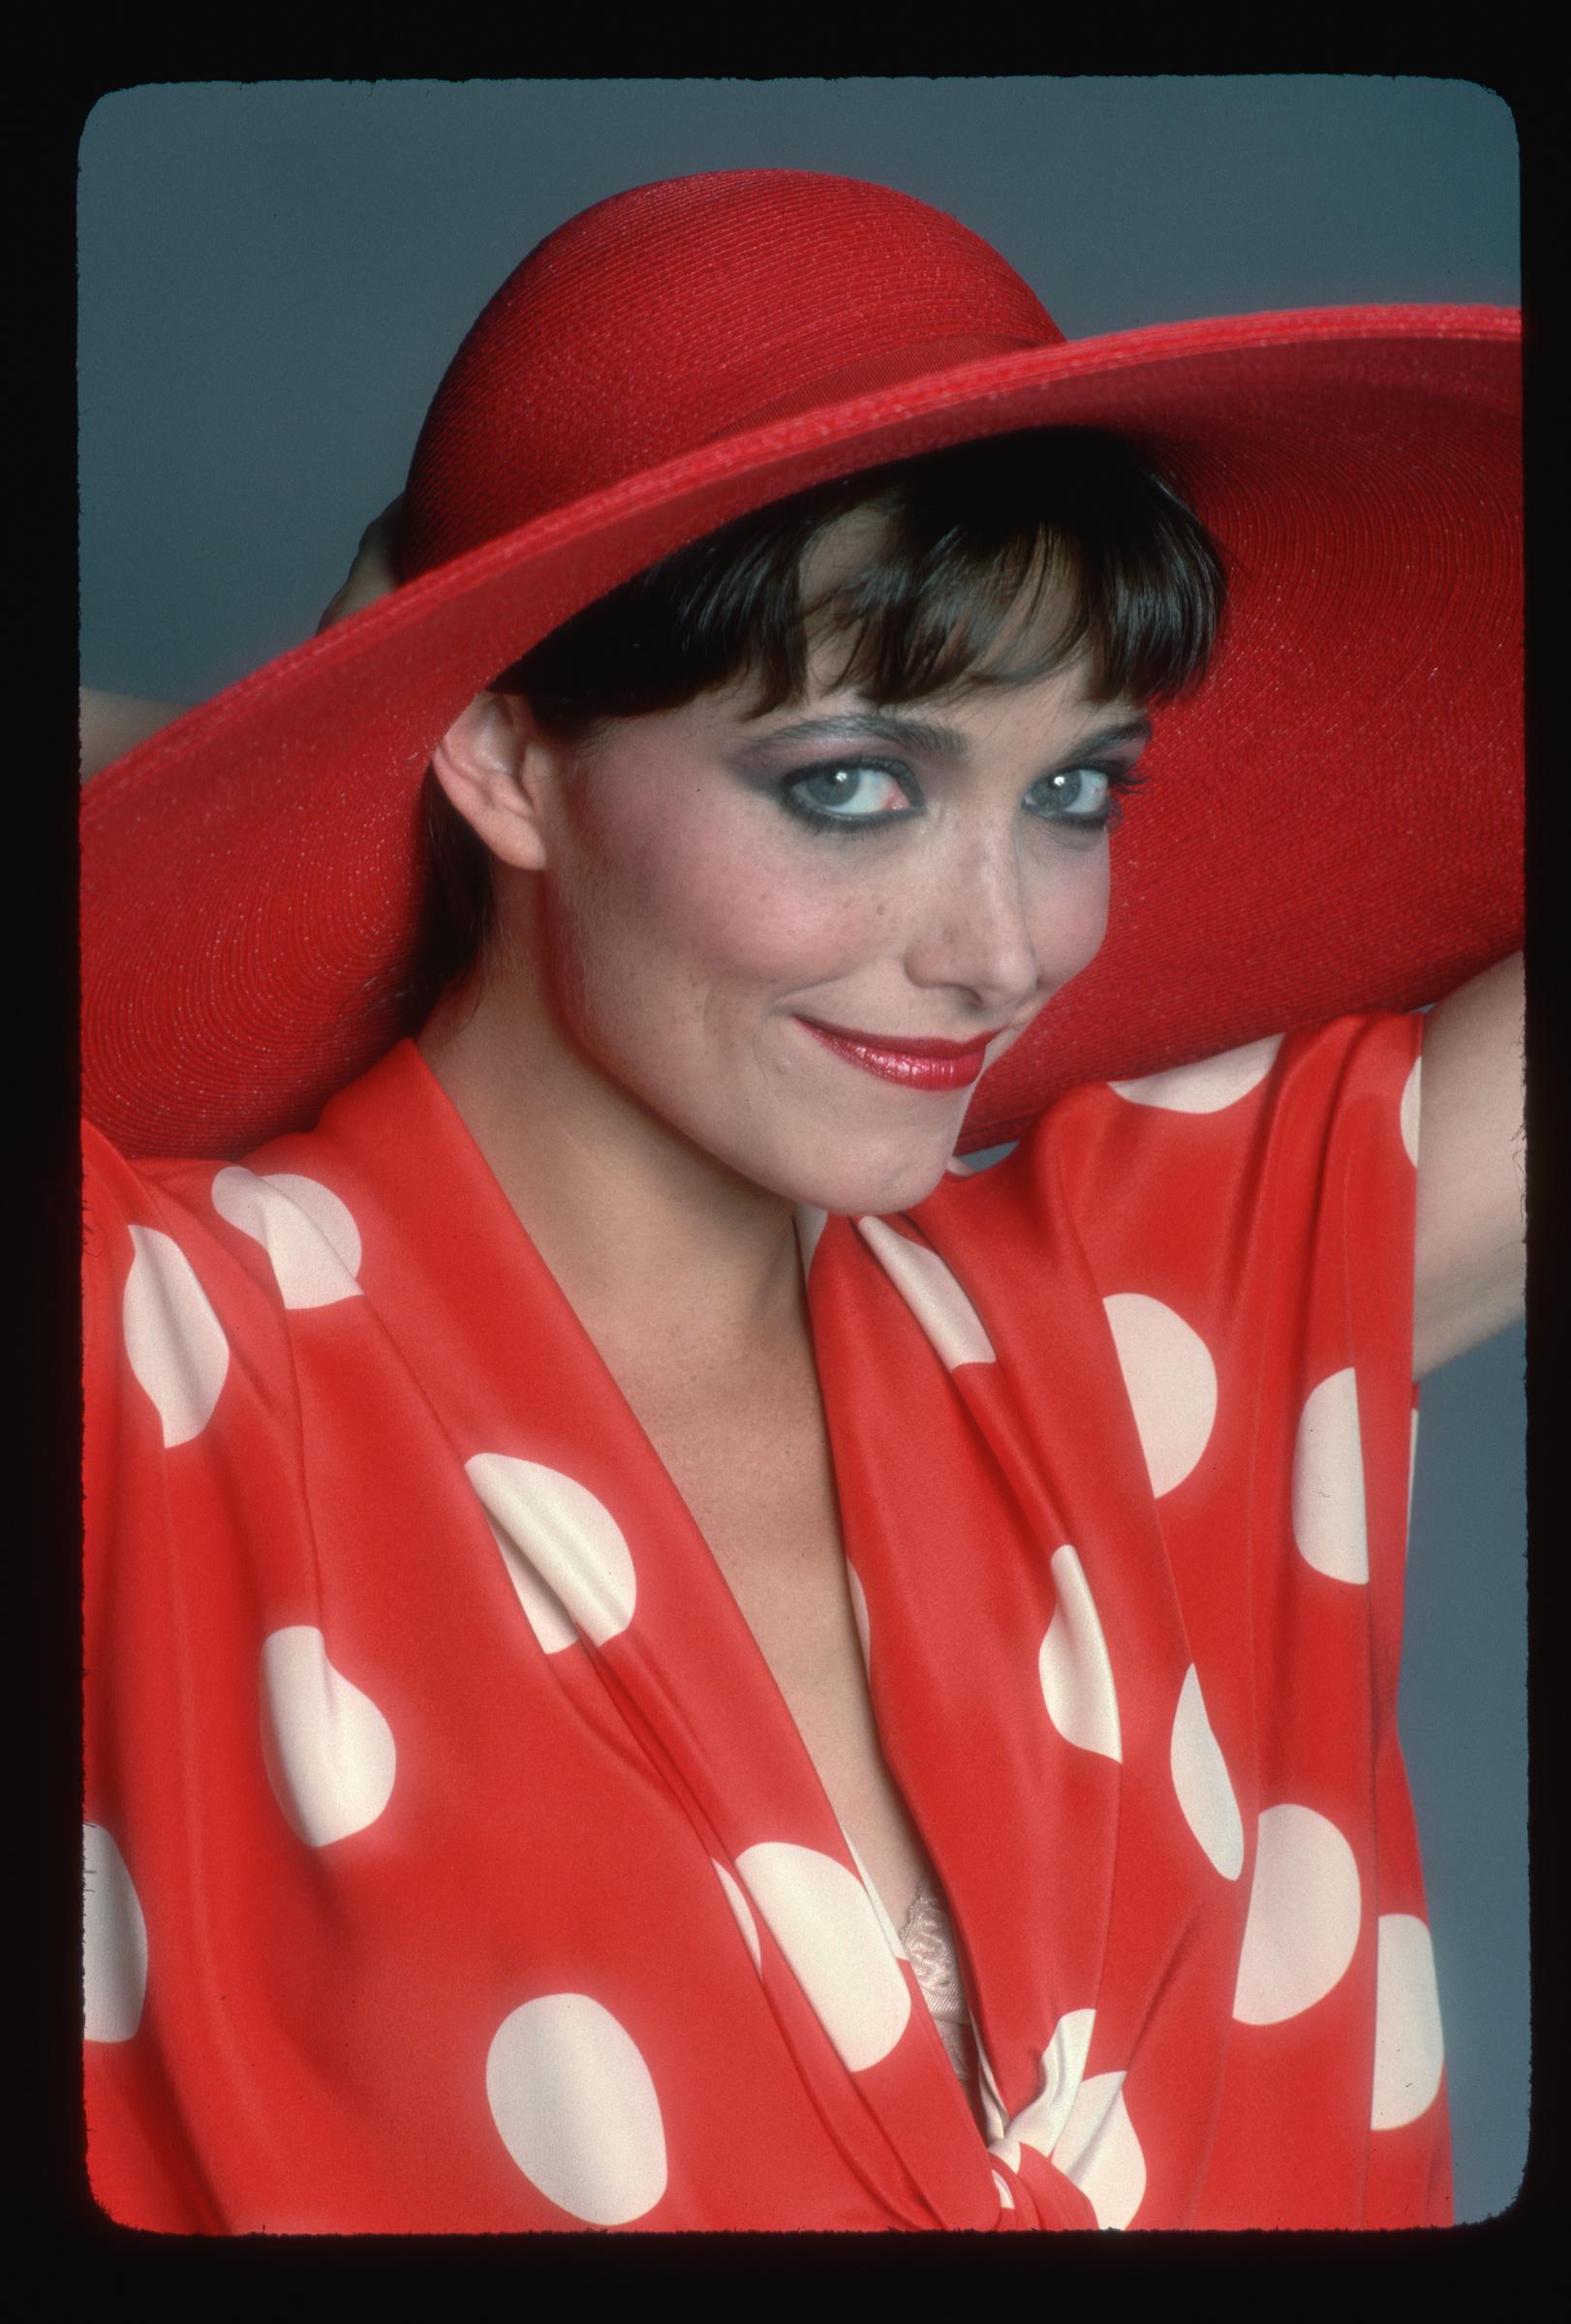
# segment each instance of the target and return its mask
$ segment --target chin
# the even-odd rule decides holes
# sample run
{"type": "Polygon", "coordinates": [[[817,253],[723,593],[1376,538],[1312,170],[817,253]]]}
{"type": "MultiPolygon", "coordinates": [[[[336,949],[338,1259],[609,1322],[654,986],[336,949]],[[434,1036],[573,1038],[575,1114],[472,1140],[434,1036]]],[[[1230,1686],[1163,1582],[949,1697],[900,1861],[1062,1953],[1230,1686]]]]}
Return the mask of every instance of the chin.
{"type": "Polygon", "coordinates": [[[779,1187],[795,1204],[847,1216],[881,1216],[909,1210],[929,1197],[943,1180],[953,1147],[946,1145],[940,1148],[925,1143],[896,1156],[875,1158],[850,1152],[818,1156],[779,1187]]]}

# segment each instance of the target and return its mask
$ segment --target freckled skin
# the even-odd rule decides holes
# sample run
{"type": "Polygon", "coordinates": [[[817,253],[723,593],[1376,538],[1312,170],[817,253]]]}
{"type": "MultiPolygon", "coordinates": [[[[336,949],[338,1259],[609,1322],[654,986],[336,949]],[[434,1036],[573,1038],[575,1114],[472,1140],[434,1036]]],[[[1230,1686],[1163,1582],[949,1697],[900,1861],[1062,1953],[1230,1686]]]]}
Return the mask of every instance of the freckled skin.
{"type": "MultiPolygon", "coordinates": [[[[1107,835],[1063,811],[1088,737],[1141,714],[1142,705],[1094,698],[1084,659],[1046,679],[926,698],[906,710],[960,735],[961,760],[885,737],[774,745],[769,738],[805,719],[878,709],[842,683],[847,640],[832,627],[834,592],[867,551],[868,527],[855,517],[817,545],[802,576],[811,648],[805,696],[759,719],[748,679],[667,712],[614,722],[580,750],[544,737],[520,697],[477,696],[434,753],[436,776],[492,854],[497,935],[480,975],[440,1003],[417,1042],[538,1243],[604,1336],[652,1337],[699,1295],[732,1318],[715,1343],[755,1345],[763,1307],[791,1307],[790,1206],[878,1215],[909,1208],[934,1190],[954,1151],[971,1090],[912,1087],[869,1073],[807,1030],[801,1019],[895,1040],[989,1035],[990,1065],[1101,946],[1108,905],[1107,835]],[[783,803],[804,774],[832,828],[820,829],[783,803]]],[[[1036,620],[1057,624],[1063,609],[1024,598],[999,648],[1016,665],[1036,620]]]]}
{"type": "MultiPolygon", "coordinates": [[[[1021,804],[1032,784],[1107,712],[1085,699],[1079,669],[1041,684],[944,705],[943,718],[970,739],[969,770],[920,769],[924,812],[856,838],[804,828],[766,787],[737,780],[726,764],[749,728],[735,701],[714,694],[675,712],[625,722],[559,785],[545,889],[545,954],[560,1020],[597,1065],[720,1161],[788,1199],[839,1210],[889,1211],[916,1202],[937,1183],[954,1147],[970,1091],[912,1091],[881,1083],[825,1050],[796,1021],[799,1016],[887,1036],[963,1039],[1000,1027],[991,1064],[1048,997],[1090,963],[1105,933],[1109,868],[1106,839],[1055,828],[1021,804]]],[[[815,691],[808,712],[860,706],[852,694],[815,691]]],[[[783,763],[833,764],[837,753],[819,744],[783,763]]],[[[861,744],[837,754],[846,760],[886,747],[861,744]]]]}

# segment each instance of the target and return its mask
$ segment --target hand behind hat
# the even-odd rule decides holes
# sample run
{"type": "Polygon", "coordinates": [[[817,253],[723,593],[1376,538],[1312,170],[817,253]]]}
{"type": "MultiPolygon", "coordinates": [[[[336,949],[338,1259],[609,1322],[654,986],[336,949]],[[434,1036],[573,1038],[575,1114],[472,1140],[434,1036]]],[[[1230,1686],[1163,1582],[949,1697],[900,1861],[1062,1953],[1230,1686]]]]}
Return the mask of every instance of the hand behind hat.
{"type": "MultiPolygon", "coordinates": [[[[97,689],[79,689],[80,779],[84,781],[182,715],[192,705],[113,694],[97,689]]],[[[397,587],[393,557],[402,504],[401,494],[366,528],[347,578],[318,621],[316,635],[397,587]]]]}
{"type": "Polygon", "coordinates": [[[82,783],[183,715],[191,704],[125,696],[95,689],[79,688],[78,697],[79,777],[82,783]]]}
{"type": "Polygon", "coordinates": [[[393,560],[404,497],[400,495],[366,528],[347,579],[325,608],[317,626],[317,635],[396,588],[398,581],[393,560]]]}

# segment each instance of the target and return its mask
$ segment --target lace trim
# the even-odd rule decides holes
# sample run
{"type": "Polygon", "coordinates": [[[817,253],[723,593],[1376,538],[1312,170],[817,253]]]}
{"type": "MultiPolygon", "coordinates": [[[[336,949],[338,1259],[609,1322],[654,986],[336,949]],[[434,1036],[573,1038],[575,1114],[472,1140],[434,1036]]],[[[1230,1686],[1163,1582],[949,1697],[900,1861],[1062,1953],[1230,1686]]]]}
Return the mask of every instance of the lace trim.
{"type": "Polygon", "coordinates": [[[925,1876],[900,1930],[900,1939],[958,2077],[969,2086],[973,2076],[969,2012],[961,1981],[950,1918],[935,1882],[925,1876]]]}

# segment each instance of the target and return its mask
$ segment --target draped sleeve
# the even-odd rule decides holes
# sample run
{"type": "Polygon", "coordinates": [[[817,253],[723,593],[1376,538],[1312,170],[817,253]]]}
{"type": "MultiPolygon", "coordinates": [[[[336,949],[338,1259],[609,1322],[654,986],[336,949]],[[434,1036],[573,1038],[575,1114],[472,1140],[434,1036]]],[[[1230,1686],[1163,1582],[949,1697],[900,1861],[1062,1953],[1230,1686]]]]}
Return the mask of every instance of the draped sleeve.
{"type": "Polygon", "coordinates": [[[995,1170],[950,1174],[923,1205],[894,1218],[797,1217],[854,1612],[881,1750],[935,1868],[944,1946],[916,1975],[693,1517],[440,1086],[408,1042],[334,1099],[318,1125],[234,1163],[129,1160],[84,1130],[84,2024],[88,2162],[95,2196],[116,2220],[166,2233],[1343,2226],[1436,2223],[1451,2216],[1443,2057],[1418,1855],[1396,1726],[1410,1453],[1414,1157],[1421,1018],[1351,1018],[1140,1084],[1074,1091],[995,1170]]]}
{"type": "Polygon", "coordinates": [[[1049,1957],[1034,2033],[994,2118],[1063,2125],[1049,2149],[1094,2197],[1103,2223],[1225,2227],[1436,2223],[1450,2218],[1450,2156],[1440,2024],[1417,1843],[1397,1725],[1407,1529],[1419,1403],[1411,1373],[1421,1015],[1354,1016],[1131,1084],[1082,1087],[1055,1106],[1009,1158],[970,1181],[955,1177],[906,1223],[966,1291],[994,1360],[958,1372],[999,1462],[1013,1465],[1057,1586],[1036,1611],[1042,1652],[1015,1717],[1046,1716],[1043,1773],[1018,1811],[1022,1834],[1052,1819],[1055,1871],[1035,1906],[1051,1937],[1019,1972],[1049,1957]],[[1043,2096],[1078,2061],[1078,2124],[1043,2096]]]}

